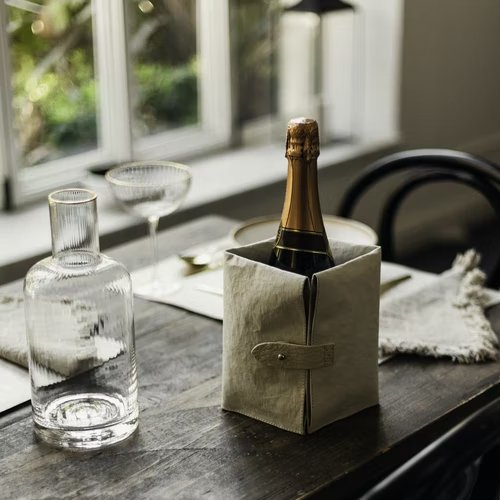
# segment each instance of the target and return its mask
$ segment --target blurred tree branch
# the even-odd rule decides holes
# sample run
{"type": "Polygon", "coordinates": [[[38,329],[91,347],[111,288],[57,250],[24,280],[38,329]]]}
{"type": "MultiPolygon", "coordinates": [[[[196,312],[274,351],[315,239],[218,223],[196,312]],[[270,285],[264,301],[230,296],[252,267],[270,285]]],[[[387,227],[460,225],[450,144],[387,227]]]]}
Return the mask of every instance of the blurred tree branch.
{"type": "Polygon", "coordinates": [[[40,14],[43,8],[42,6],[34,2],[27,0],[5,0],[5,4],[12,7],[37,14],[40,14]]]}
{"type": "Polygon", "coordinates": [[[66,34],[63,38],[40,62],[35,68],[31,76],[32,79],[37,80],[41,78],[51,67],[63,58],[67,51],[71,49],[77,42],[81,35],[83,27],[87,21],[89,21],[92,15],[92,9],[91,4],[88,4],[78,13],[71,25],[71,29],[67,30],[66,34]]]}

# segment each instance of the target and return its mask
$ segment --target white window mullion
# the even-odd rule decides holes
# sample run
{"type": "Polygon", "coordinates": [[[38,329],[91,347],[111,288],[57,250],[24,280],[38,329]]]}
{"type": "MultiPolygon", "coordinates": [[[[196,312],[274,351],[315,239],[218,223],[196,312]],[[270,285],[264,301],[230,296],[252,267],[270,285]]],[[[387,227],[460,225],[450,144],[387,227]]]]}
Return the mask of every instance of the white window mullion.
{"type": "Polygon", "coordinates": [[[0,208],[5,205],[3,184],[7,178],[10,184],[11,203],[16,205],[16,200],[18,196],[18,179],[16,166],[18,162],[13,131],[13,124],[12,101],[10,53],[7,32],[7,14],[4,1],[0,1],[0,179],[1,183],[0,196],[0,208]]]}
{"type": "Polygon", "coordinates": [[[231,89],[230,82],[229,11],[228,0],[213,0],[209,2],[198,0],[197,4],[198,12],[198,52],[200,56],[200,76],[201,110],[202,126],[204,130],[215,135],[220,141],[228,142],[231,132],[231,89]]]}
{"type": "Polygon", "coordinates": [[[126,37],[126,21],[124,0],[93,0],[94,18],[94,32],[96,52],[96,68],[99,85],[99,106],[101,146],[104,154],[104,161],[123,161],[132,158],[131,119],[129,92],[128,63],[126,37]]]}
{"type": "Polygon", "coordinates": [[[360,123],[359,138],[366,143],[387,142],[399,140],[400,76],[402,44],[404,3],[399,0],[386,0],[382,2],[374,2],[370,0],[354,0],[353,3],[358,7],[360,16],[358,22],[362,28],[362,37],[359,41],[358,51],[362,52],[360,59],[362,71],[362,78],[358,78],[359,83],[354,90],[360,94],[356,98],[358,103],[362,103],[362,110],[360,123]]]}
{"type": "Polygon", "coordinates": [[[197,50],[199,69],[199,124],[157,134],[134,141],[134,157],[138,159],[163,158],[177,160],[191,157],[212,149],[219,149],[229,144],[231,133],[231,98],[230,75],[229,18],[228,0],[197,0],[197,50]]]}

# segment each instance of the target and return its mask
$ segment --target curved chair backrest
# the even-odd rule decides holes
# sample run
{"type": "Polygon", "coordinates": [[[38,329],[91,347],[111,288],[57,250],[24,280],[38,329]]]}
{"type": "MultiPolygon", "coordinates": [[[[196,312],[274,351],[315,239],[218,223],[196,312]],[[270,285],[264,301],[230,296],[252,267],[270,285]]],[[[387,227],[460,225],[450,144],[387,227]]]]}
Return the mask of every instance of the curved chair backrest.
{"type": "MultiPolygon", "coordinates": [[[[387,199],[381,213],[379,236],[385,260],[391,261],[395,259],[394,244],[394,230],[395,220],[399,209],[406,196],[421,186],[433,182],[452,181],[464,184],[480,192],[488,201],[497,215],[500,223],[500,166],[478,157],[462,152],[438,149],[425,149],[400,152],[383,158],[375,162],[363,170],[344,195],[339,208],[339,216],[350,217],[357,203],[365,193],[374,185],[390,175],[406,170],[415,172],[387,199]]],[[[500,287],[500,257],[488,278],[488,285],[495,288],[500,287]]]]}

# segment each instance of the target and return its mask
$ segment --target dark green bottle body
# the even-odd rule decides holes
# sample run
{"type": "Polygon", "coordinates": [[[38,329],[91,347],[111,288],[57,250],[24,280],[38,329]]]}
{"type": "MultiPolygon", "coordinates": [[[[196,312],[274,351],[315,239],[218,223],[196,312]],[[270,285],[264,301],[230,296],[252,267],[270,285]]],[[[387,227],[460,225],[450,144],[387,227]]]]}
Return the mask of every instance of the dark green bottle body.
{"type": "Polygon", "coordinates": [[[288,230],[280,225],[276,241],[271,256],[270,265],[286,271],[292,272],[306,276],[310,278],[316,273],[330,268],[335,265],[333,258],[329,249],[329,244],[325,233],[321,233],[293,230],[288,230]]]}

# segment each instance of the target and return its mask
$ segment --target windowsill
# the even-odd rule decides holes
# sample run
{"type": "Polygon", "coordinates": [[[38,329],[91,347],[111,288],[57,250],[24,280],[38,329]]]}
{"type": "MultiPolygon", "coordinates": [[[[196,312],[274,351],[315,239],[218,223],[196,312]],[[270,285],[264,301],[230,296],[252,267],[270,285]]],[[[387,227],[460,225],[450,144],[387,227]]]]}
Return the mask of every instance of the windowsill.
{"type": "MultiPolygon", "coordinates": [[[[219,200],[278,182],[285,179],[286,169],[282,145],[272,145],[248,148],[227,152],[190,162],[194,172],[192,187],[188,197],[179,212],[186,211],[219,200]]],[[[10,213],[0,213],[0,268],[46,254],[50,251],[51,244],[48,211],[46,202],[41,201],[37,203],[10,213]]],[[[84,185],[98,193],[99,227],[101,237],[139,224],[138,219],[125,213],[114,203],[103,178],[99,176],[90,176],[84,185]]],[[[366,144],[338,144],[322,148],[318,164],[320,169],[325,168],[394,146],[397,140],[366,144]]]]}

